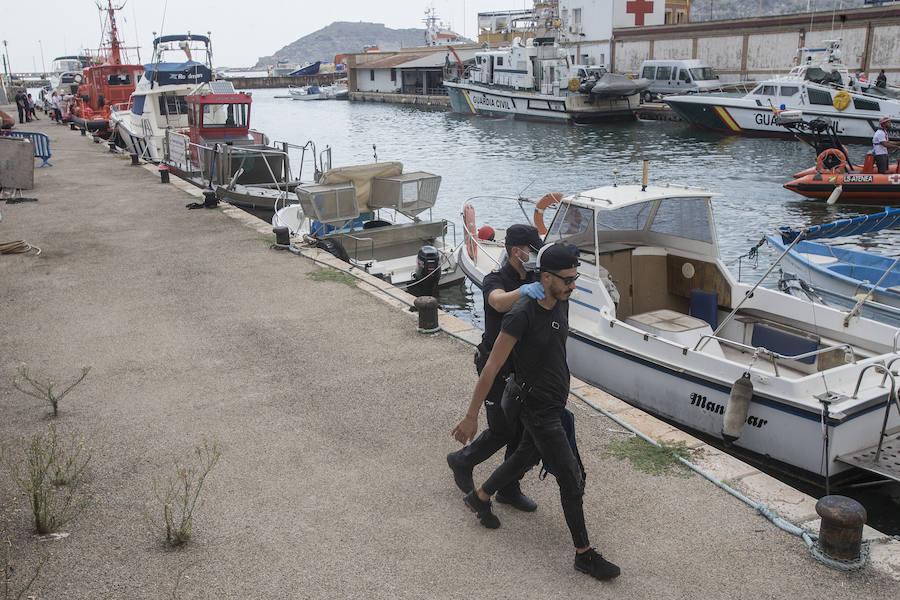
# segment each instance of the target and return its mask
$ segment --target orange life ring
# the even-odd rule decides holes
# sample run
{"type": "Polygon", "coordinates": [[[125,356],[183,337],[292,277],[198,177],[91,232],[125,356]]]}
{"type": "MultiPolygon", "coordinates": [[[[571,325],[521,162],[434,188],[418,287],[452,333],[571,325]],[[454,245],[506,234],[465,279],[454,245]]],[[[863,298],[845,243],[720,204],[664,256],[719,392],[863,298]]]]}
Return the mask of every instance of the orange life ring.
{"type": "Polygon", "coordinates": [[[849,165],[846,156],[841,150],[834,148],[829,148],[818,155],[816,162],[816,168],[818,172],[829,172],[834,173],[840,171],[845,171],[849,170],[849,165]],[[835,167],[829,168],[825,166],[825,160],[830,156],[835,156],[839,158],[840,162],[835,167]]]}
{"type": "Polygon", "coordinates": [[[543,235],[547,233],[547,228],[543,221],[543,216],[545,209],[552,205],[559,203],[563,197],[562,193],[554,192],[543,196],[539,201],[534,209],[533,218],[535,226],[538,230],[539,234],[543,235]]]}
{"type": "Polygon", "coordinates": [[[466,203],[463,208],[463,218],[465,231],[464,233],[466,250],[471,260],[476,261],[478,246],[475,238],[476,234],[475,217],[474,209],[471,203],[466,203]]]}

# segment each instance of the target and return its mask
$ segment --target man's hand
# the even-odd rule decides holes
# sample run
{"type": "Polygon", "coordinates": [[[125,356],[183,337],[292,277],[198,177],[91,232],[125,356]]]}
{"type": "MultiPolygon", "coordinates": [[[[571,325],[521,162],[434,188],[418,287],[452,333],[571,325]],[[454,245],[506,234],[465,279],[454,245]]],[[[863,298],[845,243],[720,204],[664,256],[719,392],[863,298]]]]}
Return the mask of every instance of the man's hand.
{"type": "Polygon", "coordinates": [[[467,415],[453,428],[451,434],[456,440],[462,444],[465,444],[472,440],[477,432],[477,417],[471,417],[467,415]]]}
{"type": "Polygon", "coordinates": [[[545,298],[545,294],[543,286],[540,282],[533,282],[520,286],[519,291],[520,295],[529,297],[537,300],[541,300],[545,298]]]}

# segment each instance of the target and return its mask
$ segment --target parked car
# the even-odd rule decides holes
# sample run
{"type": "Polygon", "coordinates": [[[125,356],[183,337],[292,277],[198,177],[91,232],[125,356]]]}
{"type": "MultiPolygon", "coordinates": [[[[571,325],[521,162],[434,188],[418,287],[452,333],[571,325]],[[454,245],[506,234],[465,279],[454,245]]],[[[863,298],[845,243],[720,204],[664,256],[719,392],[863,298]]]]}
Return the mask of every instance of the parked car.
{"type": "Polygon", "coordinates": [[[655,59],[644,61],[641,66],[640,76],[651,81],[651,85],[643,95],[644,101],[650,101],[666,94],[681,94],[695,92],[705,92],[722,91],[718,76],[708,64],[696,59],[655,59]]]}

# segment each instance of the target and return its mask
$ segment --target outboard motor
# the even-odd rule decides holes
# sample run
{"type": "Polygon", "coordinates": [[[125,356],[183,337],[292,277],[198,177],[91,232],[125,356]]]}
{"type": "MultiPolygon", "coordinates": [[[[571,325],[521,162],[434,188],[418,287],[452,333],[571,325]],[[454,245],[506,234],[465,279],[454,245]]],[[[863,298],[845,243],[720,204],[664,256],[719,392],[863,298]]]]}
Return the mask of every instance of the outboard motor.
{"type": "Polygon", "coordinates": [[[441,275],[441,257],[439,251],[433,246],[427,245],[420,248],[417,254],[417,267],[414,276],[414,282],[408,287],[408,291],[416,296],[429,295],[435,295],[441,275]]]}

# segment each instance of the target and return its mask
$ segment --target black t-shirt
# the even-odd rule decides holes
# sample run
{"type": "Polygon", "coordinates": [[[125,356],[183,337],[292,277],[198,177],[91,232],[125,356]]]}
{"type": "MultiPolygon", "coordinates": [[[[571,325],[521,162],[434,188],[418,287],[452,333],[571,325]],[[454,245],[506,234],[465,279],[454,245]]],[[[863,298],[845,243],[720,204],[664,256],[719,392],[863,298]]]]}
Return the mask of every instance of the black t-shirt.
{"type": "Polygon", "coordinates": [[[566,341],[568,333],[568,301],[557,302],[553,309],[547,310],[540,306],[537,300],[525,297],[517,301],[503,319],[501,331],[515,338],[517,342],[513,349],[512,358],[517,379],[533,389],[527,398],[536,400],[540,406],[562,406],[566,403],[569,387],[569,372],[566,360],[566,341]]]}
{"type": "Polygon", "coordinates": [[[485,320],[485,326],[481,346],[482,353],[489,354],[500,331],[504,314],[497,311],[490,305],[488,298],[492,291],[499,289],[505,292],[517,290],[521,285],[535,281],[534,273],[526,272],[526,278],[521,279],[518,272],[506,260],[500,270],[491,272],[484,277],[482,285],[485,320]]]}

